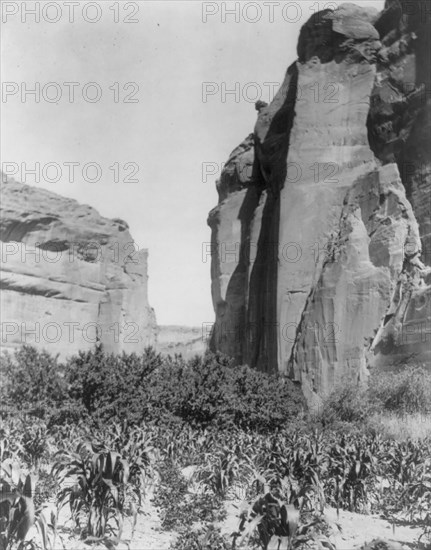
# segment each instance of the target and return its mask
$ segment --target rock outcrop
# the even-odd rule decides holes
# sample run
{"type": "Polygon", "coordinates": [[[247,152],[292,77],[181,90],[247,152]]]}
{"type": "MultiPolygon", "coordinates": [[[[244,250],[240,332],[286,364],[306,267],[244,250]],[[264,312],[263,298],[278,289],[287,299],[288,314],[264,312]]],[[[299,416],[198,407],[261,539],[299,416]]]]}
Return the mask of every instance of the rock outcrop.
{"type": "Polygon", "coordinates": [[[22,184],[2,176],[2,190],[0,233],[2,252],[1,291],[2,325],[2,349],[11,349],[25,343],[46,349],[63,357],[91,348],[97,343],[102,343],[108,352],[133,351],[140,352],[145,346],[156,344],[157,330],[154,310],[149,306],[147,292],[147,250],[138,250],[129,232],[127,223],[118,219],[111,220],[101,217],[95,209],[39,188],[22,184]]]}
{"type": "Polygon", "coordinates": [[[342,379],[366,380],[370,368],[425,361],[430,357],[431,292],[426,250],[430,237],[430,105],[428,77],[430,24],[422,18],[403,13],[397,0],[392,0],[382,13],[348,3],[313,15],[299,33],[298,60],[289,67],[281,88],[269,106],[260,105],[255,130],[231,155],[217,184],[220,204],[208,215],[212,233],[212,294],[216,316],[211,347],[235,357],[237,361],[267,371],[282,371],[301,383],[309,403],[315,403],[342,379]],[[385,130],[391,128],[390,140],[385,130]]]}

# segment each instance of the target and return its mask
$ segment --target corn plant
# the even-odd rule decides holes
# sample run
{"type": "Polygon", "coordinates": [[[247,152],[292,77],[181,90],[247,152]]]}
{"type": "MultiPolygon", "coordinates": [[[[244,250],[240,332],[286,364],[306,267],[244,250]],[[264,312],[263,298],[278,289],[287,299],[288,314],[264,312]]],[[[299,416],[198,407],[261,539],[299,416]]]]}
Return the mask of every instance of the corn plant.
{"type": "MultiPolygon", "coordinates": [[[[80,529],[82,537],[90,541],[111,539],[118,542],[121,538],[124,517],[126,512],[127,501],[131,492],[140,500],[139,487],[129,484],[130,474],[130,464],[119,453],[95,447],[90,441],[86,440],[78,444],[75,452],[71,453],[64,452],[57,455],[57,461],[53,467],[53,474],[57,476],[61,489],[58,495],[58,501],[60,508],[69,503],[72,518],[76,525],[80,529]]],[[[132,502],[133,530],[135,526],[138,511],[132,502]]]]}
{"type": "Polygon", "coordinates": [[[223,446],[215,452],[206,456],[204,465],[199,468],[196,473],[196,478],[206,490],[210,490],[214,495],[225,496],[230,488],[240,485],[246,486],[253,482],[255,472],[252,462],[248,456],[242,452],[240,444],[233,448],[223,446]]]}
{"type": "Polygon", "coordinates": [[[361,506],[367,505],[369,496],[367,482],[373,471],[376,463],[376,459],[370,451],[366,444],[366,441],[359,440],[348,441],[344,436],[340,442],[333,444],[328,453],[329,458],[327,487],[333,496],[338,513],[340,507],[347,508],[351,511],[358,511],[361,506]]]}
{"type": "Polygon", "coordinates": [[[142,504],[142,499],[145,495],[147,489],[154,480],[154,470],[152,465],[156,460],[158,454],[155,444],[155,435],[153,431],[145,427],[134,427],[130,426],[126,423],[113,423],[106,429],[97,434],[97,438],[93,438],[93,445],[97,445],[99,449],[108,448],[120,454],[122,458],[126,460],[129,465],[129,483],[134,489],[134,491],[129,491],[129,503],[132,499],[139,508],[142,504]]]}
{"type": "Polygon", "coordinates": [[[49,452],[50,446],[48,438],[47,428],[44,422],[39,421],[26,425],[22,437],[23,458],[31,466],[38,467],[42,459],[46,457],[49,452]]]}
{"type": "Polygon", "coordinates": [[[395,442],[391,442],[385,446],[385,450],[382,454],[382,461],[385,467],[384,471],[387,476],[392,478],[399,482],[403,486],[409,483],[415,479],[417,466],[423,462],[427,457],[426,442],[422,445],[417,445],[411,441],[407,441],[402,443],[395,442]]]}
{"type": "Polygon", "coordinates": [[[301,510],[311,510],[317,507],[323,512],[325,504],[325,496],[323,484],[323,475],[325,471],[327,459],[324,449],[322,437],[317,435],[302,435],[297,433],[290,436],[279,436],[271,442],[271,446],[264,451],[267,455],[266,460],[259,459],[258,463],[266,465],[263,475],[267,480],[281,480],[287,492],[287,500],[289,504],[293,504],[301,510]]]}
{"type": "Polygon", "coordinates": [[[36,483],[36,476],[24,472],[19,463],[7,458],[1,465],[0,527],[0,550],[35,550],[39,548],[46,550],[54,550],[56,535],[56,512],[45,507],[35,510],[34,498],[36,483]],[[39,537],[30,536],[32,527],[36,527],[39,537]]]}
{"type": "Polygon", "coordinates": [[[295,506],[284,501],[282,491],[274,484],[269,492],[260,494],[253,502],[244,503],[240,511],[240,521],[238,531],[232,534],[233,540],[233,548],[240,548],[253,534],[257,534],[258,540],[263,550],[267,550],[270,543],[275,538],[281,543],[283,539],[287,539],[288,548],[292,550],[302,548],[304,544],[315,543],[329,550],[335,550],[335,548],[321,531],[320,527],[325,524],[321,516],[317,516],[309,521],[302,522],[300,512],[295,506]]]}
{"type": "Polygon", "coordinates": [[[19,420],[10,419],[0,421],[0,462],[2,462],[6,459],[13,459],[18,461],[20,456],[23,454],[22,435],[22,422],[19,420]]]}
{"type": "Polygon", "coordinates": [[[73,451],[76,446],[76,441],[80,440],[88,434],[88,429],[84,426],[80,424],[76,425],[67,423],[65,424],[52,427],[49,431],[53,448],[58,451],[60,450],[69,452],[73,451]]]}
{"type": "Polygon", "coordinates": [[[427,458],[421,463],[416,465],[416,472],[415,479],[407,484],[402,494],[401,499],[405,504],[409,521],[426,525],[431,525],[431,458],[427,458]]]}
{"type": "Polygon", "coordinates": [[[178,465],[185,466],[199,462],[202,458],[206,448],[210,440],[209,432],[206,430],[199,431],[186,424],[178,430],[158,428],[156,434],[157,443],[163,457],[177,463],[178,465]]]}
{"type": "Polygon", "coordinates": [[[377,497],[379,505],[387,517],[393,520],[406,520],[414,523],[425,524],[430,521],[431,505],[431,465],[430,461],[431,449],[431,441],[424,441],[420,444],[409,441],[400,443],[395,441],[382,442],[378,460],[380,485],[377,492],[377,497]]]}
{"type": "Polygon", "coordinates": [[[0,455],[1,459],[8,458],[22,459],[31,467],[39,465],[42,458],[48,455],[50,447],[47,428],[45,423],[36,419],[36,420],[27,421],[21,418],[9,418],[2,421],[0,425],[0,455]]]}

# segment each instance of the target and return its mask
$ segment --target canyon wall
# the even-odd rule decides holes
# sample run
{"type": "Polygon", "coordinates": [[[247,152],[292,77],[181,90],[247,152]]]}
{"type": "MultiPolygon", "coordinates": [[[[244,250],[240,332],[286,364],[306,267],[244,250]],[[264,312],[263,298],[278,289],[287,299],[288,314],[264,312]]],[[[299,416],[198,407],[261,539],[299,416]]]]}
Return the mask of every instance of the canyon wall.
{"type": "Polygon", "coordinates": [[[138,250],[129,232],[127,223],[119,219],[112,220],[101,217],[95,209],[37,187],[21,184],[2,175],[0,235],[2,264],[1,273],[2,349],[12,349],[26,343],[67,358],[78,351],[93,348],[96,343],[102,343],[107,352],[138,352],[156,343],[157,329],[154,311],[148,303],[147,286],[148,250],[138,250]]]}
{"type": "Polygon", "coordinates": [[[210,213],[208,222],[212,230],[212,295],[216,318],[210,347],[235,357],[236,361],[269,372],[282,372],[299,381],[310,404],[317,403],[342,379],[366,380],[371,368],[387,368],[430,361],[430,246],[430,163],[431,159],[429,61],[430,20],[422,2],[410,3],[407,14],[398,0],[389,0],[383,12],[348,4],[314,14],[301,30],[297,47],[298,60],[288,68],[282,85],[270,105],[256,104],[259,114],[254,131],[231,154],[217,183],[220,203],[210,213]]]}

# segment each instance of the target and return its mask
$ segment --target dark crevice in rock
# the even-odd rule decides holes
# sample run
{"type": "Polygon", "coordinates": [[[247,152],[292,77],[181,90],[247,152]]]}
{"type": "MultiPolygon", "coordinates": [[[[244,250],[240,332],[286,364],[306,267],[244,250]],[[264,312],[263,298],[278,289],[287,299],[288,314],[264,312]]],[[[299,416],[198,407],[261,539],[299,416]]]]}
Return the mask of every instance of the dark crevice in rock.
{"type": "MultiPolygon", "coordinates": [[[[262,140],[256,139],[256,154],[261,172],[265,174],[266,185],[268,194],[262,218],[262,226],[259,241],[257,245],[257,257],[250,275],[250,302],[247,317],[247,324],[256,328],[255,333],[246,340],[250,342],[246,355],[246,362],[252,366],[264,371],[277,371],[277,297],[278,271],[274,266],[274,249],[278,257],[279,239],[280,200],[279,194],[285,183],[287,174],[287,159],[290,140],[290,135],[294,120],[298,81],[298,70],[295,64],[288,68],[289,83],[284,103],[272,118],[262,140]]],[[[259,119],[256,126],[256,133],[263,135],[259,119]]]]}

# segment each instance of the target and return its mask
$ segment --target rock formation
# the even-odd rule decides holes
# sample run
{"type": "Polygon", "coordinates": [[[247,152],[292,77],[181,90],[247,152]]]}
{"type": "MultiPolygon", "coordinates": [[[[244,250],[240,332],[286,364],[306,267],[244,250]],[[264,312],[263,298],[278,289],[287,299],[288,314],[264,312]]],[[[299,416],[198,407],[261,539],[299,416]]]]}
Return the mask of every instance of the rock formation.
{"type": "Polygon", "coordinates": [[[8,349],[28,343],[65,357],[90,348],[100,341],[108,352],[133,351],[139,352],[145,347],[156,343],[157,329],[154,310],[149,306],[147,292],[147,250],[138,250],[129,232],[127,223],[118,219],[111,220],[101,217],[95,209],[39,188],[8,180],[3,175],[1,187],[2,195],[0,233],[2,252],[1,291],[2,325],[2,349],[8,349]]]}
{"type": "Polygon", "coordinates": [[[232,153],[217,184],[220,204],[211,211],[208,222],[212,229],[212,294],[216,318],[210,346],[260,370],[285,373],[301,383],[309,403],[319,403],[319,398],[344,379],[366,380],[371,367],[380,368],[426,361],[430,354],[430,269],[423,264],[430,260],[430,147],[429,46],[430,26],[419,3],[406,14],[398,0],[388,0],[384,12],[347,3],[315,14],[301,29],[297,51],[299,59],[288,68],[283,84],[269,106],[259,106],[255,130],[232,153]]]}

